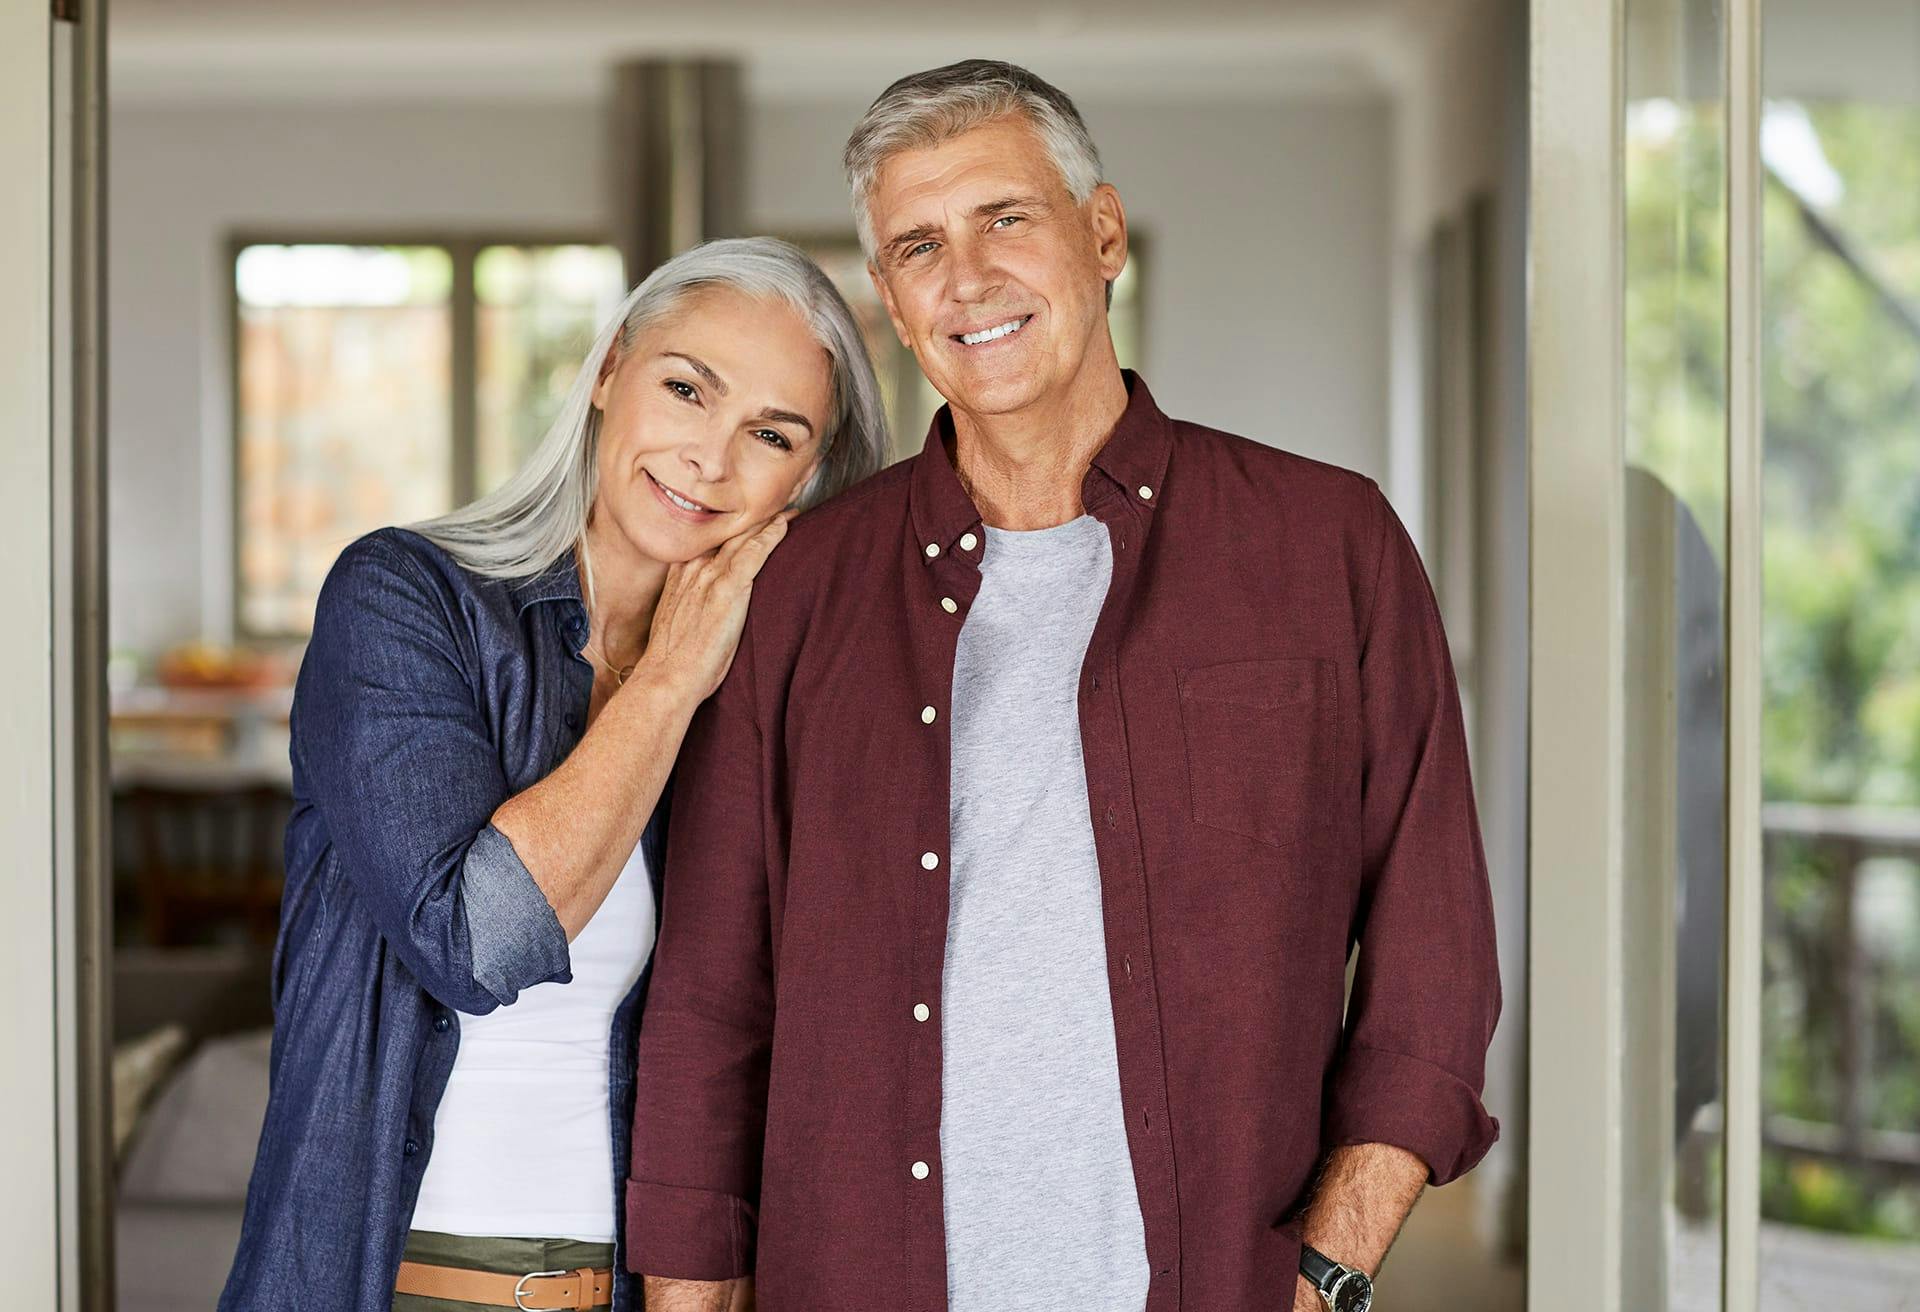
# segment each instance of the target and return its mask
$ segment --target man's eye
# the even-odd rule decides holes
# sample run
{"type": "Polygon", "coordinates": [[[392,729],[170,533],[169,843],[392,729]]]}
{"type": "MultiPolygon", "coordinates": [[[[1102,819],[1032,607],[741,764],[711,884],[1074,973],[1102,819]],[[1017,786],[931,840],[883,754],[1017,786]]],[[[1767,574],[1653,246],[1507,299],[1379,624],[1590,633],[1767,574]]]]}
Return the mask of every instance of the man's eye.
{"type": "Polygon", "coordinates": [[[1023,216],[1015,215],[1003,215],[996,219],[991,226],[996,228],[1023,221],[1023,216]]]}
{"type": "Polygon", "coordinates": [[[934,248],[935,243],[929,241],[921,243],[909,249],[904,258],[911,259],[934,248]]]}

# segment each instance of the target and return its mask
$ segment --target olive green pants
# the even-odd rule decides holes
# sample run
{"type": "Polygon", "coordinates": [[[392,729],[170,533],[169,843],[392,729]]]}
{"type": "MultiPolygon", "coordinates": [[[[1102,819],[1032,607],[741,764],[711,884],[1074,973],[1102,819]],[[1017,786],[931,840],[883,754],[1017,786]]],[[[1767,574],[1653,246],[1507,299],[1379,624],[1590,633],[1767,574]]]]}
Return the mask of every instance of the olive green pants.
{"type": "MultiPolygon", "coordinates": [[[[613,1244],[557,1239],[472,1237],[417,1230],[410,1231],[402,1259],[406,1261],[518,1276],[532,1272],[571,1271],[580,1268],[610,1268],[613,1263],[613,1244]]],[[[395,1294],[392,1312],[474,1312],[480,1305],[454,1300],[395,1294]]]]}

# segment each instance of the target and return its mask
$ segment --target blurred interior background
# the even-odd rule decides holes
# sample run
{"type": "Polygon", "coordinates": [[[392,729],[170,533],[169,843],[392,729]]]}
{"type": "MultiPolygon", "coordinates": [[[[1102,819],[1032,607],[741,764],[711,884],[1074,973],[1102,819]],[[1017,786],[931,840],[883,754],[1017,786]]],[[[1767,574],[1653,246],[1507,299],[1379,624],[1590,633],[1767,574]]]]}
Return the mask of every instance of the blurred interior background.
{"type": "MultiPolygon", "coordinates": [[[[110,15],[109,374],[116,1138],[121,1309],[210,1308],[230,1258],[264,1100],[290,692],[318,584],[341,546],[369,528],[433,515],[495,485],[540,436],[602,316],[662,256],[704,236],[772,232],[811,250],[868,319],[902,458],[918,450],[935,399],[887,328],[862,269],[837,158],[849,126],[900,73],[979,54],[1026,63],[1077,99],[1129,210],[1135,253],[1111,313],[1119,348],[1168,411],[1362,471],[1381,481],[1422,550],[1446,617],[1464,699],[1501,936],[1507,1011],[1490,1057],[1486,1098],[1504,1137],[1482,1169],[1423,1201],[1382,1278],[1395,1310],[1524,1306],[1527,962],[1526,5],[1523,0],[1227,0],[1034,7],[996,0],[933,15],[862,0],[675,8],[658,2],[115,0],[110,15]]],[[[1920,5],[1910,0],[1776,0],[1767,7],[1766,434],[1767,889],[1764,1199],[1768,1307],[1893,1307],[1920,1275],[1920,771],[1920,5]]],[[[1622,1075],[1644,1105],[1645,1308],[1719,1308],[1716,1178],[1724,798],[1721,601],[1724,591],[1724,167],[1711,0],[1629,0],[1626,257],[1629,518],[1640,720],[1635,900],[1651,967],[1634,1016],[1660,1039],[1625,1056],[1622,1075]]]]}
{"type": "Polygon", "coordinates": [[[116,0],[110,16],[110,517],[119,1100],[125,1138],[119,1229],[120,1306],[131,1312],[208,1307],[231,1251],[266,1085],[267,959],[275,929],[290,687],[319,583],[340,547],[368,528],[432,515],[495,485],[539,438],[601,318],[652,262],[705,235],[777,233],[811,250],[869,321],[902,457],[917,451],[936,400],[892,336],[864,274],[837,157],[853,121],[885,84],[906,72],[978,54],[1026,63],[1076,98],[1128,207],[1135,247],[1111,314],[1123,362],[1141,369],[1168,411],[1364,471],[1387,487],[1436,567],[1464,680],[1506,668],[1499,705],[1475,703],[1478,758],[1500,883],[1510,1005],[1488,1094],[1508,1133],[1489,1166],[1428,1202],[1396,1259],[1397,1306],[1518,1306],[1520,1087],[1524,899],[1521,892],[1524,560],[1483,556],[1483,519],[1519,550],[1524,466],[1482,448],[1520,443],[1518,330],[1524,189],[1524,8],[1506,0],[1350,0],[1337,4],[1202,0],[1173,13],[1143,0],[1041,9],[994,0],[940,17],[864,0],[697,8],[568,0],[550,5],[116,0]]]}

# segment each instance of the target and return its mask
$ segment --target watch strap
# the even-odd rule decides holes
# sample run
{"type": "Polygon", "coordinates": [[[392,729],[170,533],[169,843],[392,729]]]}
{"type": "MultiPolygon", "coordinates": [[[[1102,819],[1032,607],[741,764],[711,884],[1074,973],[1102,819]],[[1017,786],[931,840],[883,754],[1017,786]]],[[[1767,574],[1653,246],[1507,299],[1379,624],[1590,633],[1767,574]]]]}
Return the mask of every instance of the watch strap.
{"type": "Polygon", "coordinates": [[[1330,1290],[1334,1281],[1345,1268],[1309,1246],[1303,1245],[1301,1250],[1299,1270],[1315,1288],[1325,1293],[1330,1290]]]}

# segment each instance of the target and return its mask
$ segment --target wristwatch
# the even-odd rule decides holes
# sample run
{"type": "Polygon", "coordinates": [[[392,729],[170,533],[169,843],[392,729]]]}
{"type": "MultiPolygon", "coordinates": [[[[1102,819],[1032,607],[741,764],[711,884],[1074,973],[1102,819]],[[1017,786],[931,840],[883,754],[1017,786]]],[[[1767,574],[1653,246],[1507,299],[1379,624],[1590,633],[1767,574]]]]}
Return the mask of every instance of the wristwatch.
{"type": "Polygon", "coordinates": [[[1319,1292],[1329,1312],[1368,1312],[1372,1305],[1373,1289],[1370,1279],[1364,1272],[1333,1261],[1309,1246],[1302,1246],[1299,1271],[1319,1292]]]}

